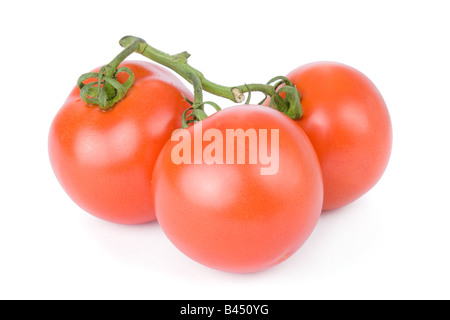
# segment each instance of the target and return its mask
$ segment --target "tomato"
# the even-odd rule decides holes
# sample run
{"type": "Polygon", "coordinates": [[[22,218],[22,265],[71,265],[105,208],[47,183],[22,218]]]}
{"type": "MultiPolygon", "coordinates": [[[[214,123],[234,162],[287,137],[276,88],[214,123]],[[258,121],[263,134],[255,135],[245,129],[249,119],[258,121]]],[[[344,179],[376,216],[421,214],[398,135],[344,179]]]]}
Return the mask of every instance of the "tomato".
{"type": "Polygon", "coordinates": [[[368,77],[353,68],[343,64],[332,62],[318,62],[305,65],[294,70],[287,75],[299,91],[304,114],[302,118],[296,121],[309,137],[317,153],[322,169],[324,188],[324,197],[323,210],[335,209],[344,206],[358,199],[373,187],[379,180],[387,167],[392,147],[392,129],[390,117],[386,104],[378,90],[368,77]]]}
{"type": "MultiPolygon", "coordinates": [[[[131,61],[121,64],[132,70],[135,76],[135,83],[123,100],[107,111],[101,111],[97,106],[90,106],[81,100],[79,87],[75,87],[54,119],[49,134],[49,157],[55,174],[62,186],[75,203],[94,216],[109,221],[122,224],[137,224],[155,220],[155,214],[151,197],[151,174],[158,155],[164,144],[170,137],[173,130],[181,126],[181,119],[183,111],[191,106],[183,98],[182,93],[187,97],[193,96],[182,83],[173,75],[159,66],[144,61],[131,61]]],[[[123,83],[128,76],[124,73],[119,73],[118,80],[123,83]]]]}
{"type": "Polygon", "coordinates": [[[273,266],[285,260],[300,248],[312,232],[321,213],[323,194],[322,178],[318,159],[307,136],[293,121],[283,114],[272,109],[249,105],[241,105],[224,109],[204,120],[174,134],[161,151],[153,172],[153,195],[158,222],[171,242],[187,256],[203,265],[223,271],[243,273],[259,271],[273,266]]]}

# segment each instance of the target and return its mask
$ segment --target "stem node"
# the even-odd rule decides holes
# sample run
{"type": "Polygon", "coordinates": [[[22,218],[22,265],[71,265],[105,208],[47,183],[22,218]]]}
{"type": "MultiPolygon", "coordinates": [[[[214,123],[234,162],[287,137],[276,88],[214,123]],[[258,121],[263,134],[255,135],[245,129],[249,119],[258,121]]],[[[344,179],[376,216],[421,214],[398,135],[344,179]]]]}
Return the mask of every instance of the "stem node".
{"type": "Polygon", "coordinates": [[[245,96],[244,94],[239,88],[235,87],[231,89],[231,91],[234,97],[234,99],[237,103],[241,103],[245,101],[245,96]]]}

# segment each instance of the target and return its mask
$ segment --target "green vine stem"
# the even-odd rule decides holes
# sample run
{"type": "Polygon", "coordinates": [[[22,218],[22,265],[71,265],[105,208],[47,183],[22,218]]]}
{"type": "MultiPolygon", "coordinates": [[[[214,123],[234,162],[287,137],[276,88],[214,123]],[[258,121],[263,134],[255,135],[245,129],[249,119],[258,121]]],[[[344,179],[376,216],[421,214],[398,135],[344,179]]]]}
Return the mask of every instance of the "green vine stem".
{"type": "Polygon", "coordinates": [[[205,78],[201,72],[187,63],[190,54],[186,51],[174,55],[170,55],[152,47],[142,39],[132,36],[125,36],[119,42],[122,47],[127,48],[133,45],[137,42],[139,43],[139,50],[135,51],[152,60],[169,68],[181,76],[194,86],[195,97],[198,97],[193,105],[194,111],[202,102],[201,89],[218,96],[225,98],[237,103],[242,103],[245,99],[244,93],[258,91],[264,93],[266,97],[271,97],[271,107],[272,107],[286,114],[293,119],[299,119],[302,115],[299,92],[286,77],[277,77],[271,80],[266,84],[247,84],[230,87],[217,84],[205,78]],[[279,81],[274,85],[270,84],[276,81],[279,81]],[[282,97],[279,93],[284,93],[282,97]]]}
{"type": "MultiPolygon", "coordinates": [[[[118,68],[121,62],[134,52],[138,53],[153,61],[171,69],[194,86],[194,102],[188,101],[192,107],[186,111],[183,117],[183,126],[187,126],[189,122],[202,120],[207,117],[203,109],[204,104],[212,105],[217,110],[221,110],[215,102],[203,102],[203,90],[213,94],[230,100],[237,103],[241,103],[245,100],[245,92],[250,94],[245,104],[249,104],[251,92],[262,92],[266,98],[270,97],[270,106],[284,113],[293,119],[299,119],[302,115],[299,92],[288,79],[282,76],[273,78],[266,84],[247,84],[230,87],[217,84],[205,78],[201,72],[187,63],[190,54],[185,51],[172,56],[150,46],[142,39],[131,36],[126,36],[121,39],[119,43],[125,49],[108,64],[97,73],[87,73],[81,76],[78,80],[81,98],[88,104],[97,105],[103,110],[107,110],[124,97],[133,84],[134,76],[131,70],[124,67],[118,68]],[[126,72],[129,76],[128,80],[122,84],[116,79],[119,72],[126,72]],[[87,83],[83,83],[87,80],[94,78],[98,80],[87,83]],[[194,119],[187,120],[190,117],[194,119]]],[[[265,98],[260,104],[266,100],[265,98]]]]}

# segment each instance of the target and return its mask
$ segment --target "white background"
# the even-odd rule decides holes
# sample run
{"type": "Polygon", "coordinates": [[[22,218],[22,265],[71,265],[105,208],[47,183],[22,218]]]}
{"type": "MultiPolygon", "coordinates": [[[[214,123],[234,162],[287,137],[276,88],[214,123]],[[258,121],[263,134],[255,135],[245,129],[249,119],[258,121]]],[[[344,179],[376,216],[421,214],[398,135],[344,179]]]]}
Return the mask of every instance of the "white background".
{"type": "MultiPolygon", "coordinates": [[[[0,298],[5,299],[450,299],[450,207],[450,155],[450,9],[446,1],[173,1],[42,1],[3,1],[0,5],[1,58],[0,95],[0,298]],[[176,53],[186,50],[191,53],[190,63],[213,81],[226,85],[266,81],[275,75],[284,75],[301,64],[319,60],[333,60],[349,64],[369,76],[384,96],[391,114],[394,132],[393,152],[388,169],[376,187],[355,203],[322,217],[309,240],[294,256],[274,268],[258,273],[245,275],[225,273],[207,268],[192,261],[177,250],[166,238],[157,223],[135,226],[122,226],[102,221],[81,210],[64,192],[53,175],[47,156],[47,138],[51,121],[81,74],[108,62],[121,50],[117,40],[128,34],[142,37],[153,46],[168,53],[176,53]]],[[[142,59],[137,54],[129,59],[142,59]]]]}

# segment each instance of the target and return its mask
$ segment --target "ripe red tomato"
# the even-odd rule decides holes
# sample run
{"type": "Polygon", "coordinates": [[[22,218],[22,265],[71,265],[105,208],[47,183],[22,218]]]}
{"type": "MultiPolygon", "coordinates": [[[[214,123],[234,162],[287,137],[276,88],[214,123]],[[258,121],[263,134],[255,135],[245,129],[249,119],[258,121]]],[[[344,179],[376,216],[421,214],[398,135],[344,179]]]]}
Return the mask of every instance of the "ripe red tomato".
{"type": "MultiPolygon", "coordinates": [[[[102,219],[121,224],[138,224],[156,219],[151,196],[151,175],[157,156],[174,129],[181,127],[181,119],[183,111],[191,106],[183,98],[182,93],[187,97],[193,96],[182,83],[173,75],[159,66],[144,61],[130,61],[122,64],[132,70],[135,76],[135,81],[125,98],[108,111],[102,111],[97,107],[89,106],[81,100],[79,87],[74,88],[52,123],[49,136],[49,154],[54,173],[65,190],[75,203],[88,212],[102,219]]],[[[127,75],[123,72],[117,76],[120,82],[126,81],[127,75]]]]}
{"type": "Polygon", "coordinates": [[[241,105],[224,109],[204,120],[174,135],[161,151],[153,172],[153,194],[158,222],[172,243],[185,254],[197,262],[216,269],[233,272],[254,272],[274,266],[292,255],[308,238],[316,224],[321,213],[323,194],[322,179],[318,159],[306,135],[290,118],[275,110],[258,106],[241,105]]]}
{"type": "Polygon", "coordinates": [[[392,130],[390,116],[384,100],[376,87],[365,75],[351,67],[333,62],[318,62],[305,65],[290,72],[287,76],[297,88],[302,98],[301,102],[304,114],[300,120],[296,121],[309,137],[317,153],[322,168],[324,188],[324,210],[339,208],[356,200],[372,188],[382,176],[388,164],[392,146],[392,130]]]}

